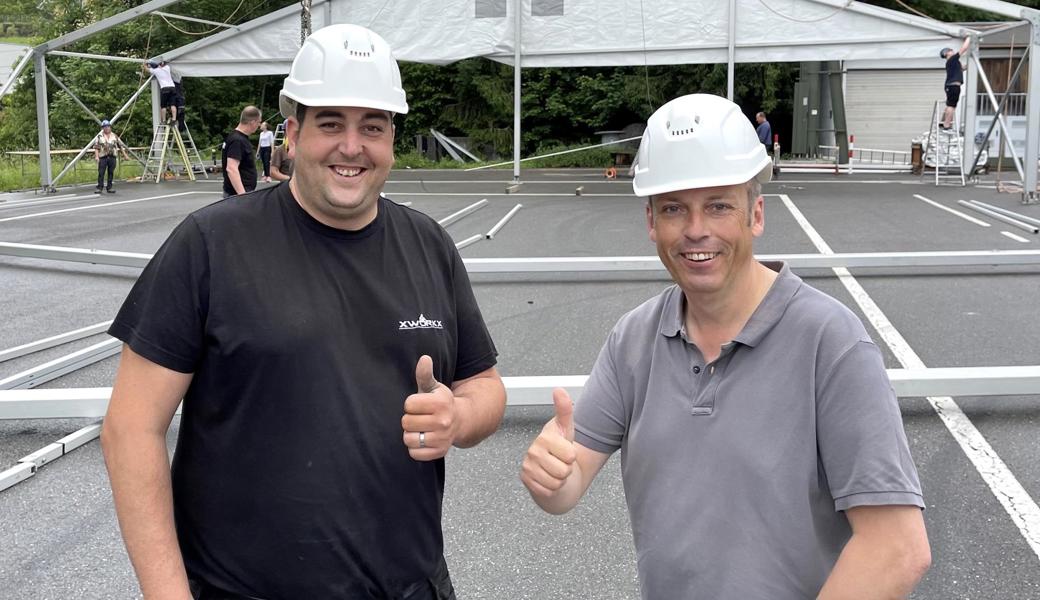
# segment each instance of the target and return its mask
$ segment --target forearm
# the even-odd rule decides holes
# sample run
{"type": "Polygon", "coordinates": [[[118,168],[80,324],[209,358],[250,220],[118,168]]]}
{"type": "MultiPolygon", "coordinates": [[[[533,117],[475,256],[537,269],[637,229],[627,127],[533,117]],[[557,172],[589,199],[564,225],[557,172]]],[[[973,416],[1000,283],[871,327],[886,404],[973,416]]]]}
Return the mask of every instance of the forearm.
{"type": "Polygon", "coordinates": [[[819,600],[879,600],[907,598],[927,570],[927,562],[916,561],[913,553],[890,545],[884,548],[861,536],[853,535],[839,556],[835,566],[818,596],[819,600]]]}
{"type": "Polygon", "coordinates": [[[468,448],[476,445],[497,430],[504,413],[506,397],[504,387],[496,372],[495,376],[477,377],[460,383],[453,389],[456,418],[459,424],[454,439],[454,446],[462,448],[468,448]]]}
{"type": "Polygon", "coordinates": [[[245,194],[245,189],[237,165],[235,166],[228,165],[226,170],[228,179],[231,183],[233,188],[237,194],[245,194]]]}
{"type": "Polygon", "coordinates": [[[190,598],[185,570],[174,525],[170,468],[164,434],[120,431],[106,422],[102,435],[104,455],[109,474],[118,519],[128,554],[136,572],[145,599],[159,598],[182,599],[190,598]]]}
{"type": "Polygon", "coordinates": [[[270,173],[271,178],[280,181],[286,181],[290,179],[290,176],[286,175],[279,168],[274,165],[272,165],[270,173]]]}

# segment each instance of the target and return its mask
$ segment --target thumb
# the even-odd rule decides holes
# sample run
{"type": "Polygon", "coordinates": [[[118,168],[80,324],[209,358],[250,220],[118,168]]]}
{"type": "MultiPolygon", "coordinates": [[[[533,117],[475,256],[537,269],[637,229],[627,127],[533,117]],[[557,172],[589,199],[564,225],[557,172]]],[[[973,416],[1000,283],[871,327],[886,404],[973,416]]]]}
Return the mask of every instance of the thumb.
{"type": "Polygon", "coordinates": [[[562,388],[555,388],[553,391],[553,397],[555,412],[555,418],[561,434],[569,441],[574,442],[573,403],[567,391],[562,388]]]}
{"type": "Polygon", "coordinates": [[[434,376],[433,371],[433,365],[432,358],[427,355],[422,355],[417,364],[415,373],[416,377],[417,391],[420,393],[426,393],[433,392],[439,385],[434,376]]]}

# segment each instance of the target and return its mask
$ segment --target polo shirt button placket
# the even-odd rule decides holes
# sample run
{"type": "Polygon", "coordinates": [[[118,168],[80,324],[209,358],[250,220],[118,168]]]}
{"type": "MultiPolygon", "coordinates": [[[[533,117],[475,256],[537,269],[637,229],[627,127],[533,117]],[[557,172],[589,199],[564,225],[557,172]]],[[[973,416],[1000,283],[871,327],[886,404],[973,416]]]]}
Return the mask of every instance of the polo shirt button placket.
{"type": "Polygon", "coordinates": [[[701,367],[698,365],[694,365],[692,369],[694,374],[700,374],[701,370],[701,367]]]}

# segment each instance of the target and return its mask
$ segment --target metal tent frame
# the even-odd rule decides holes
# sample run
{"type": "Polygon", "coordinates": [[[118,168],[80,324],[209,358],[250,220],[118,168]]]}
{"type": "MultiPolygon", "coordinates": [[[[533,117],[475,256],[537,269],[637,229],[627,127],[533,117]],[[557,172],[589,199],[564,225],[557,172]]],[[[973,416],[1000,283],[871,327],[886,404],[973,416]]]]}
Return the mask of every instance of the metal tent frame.
{"type": "MultiPolygon", "coordinates": [[[[133,60],[61,51],[66,46],[141,16],[155,13],[178,0],[152,0],[141,5],[40,45],[27,54],[13,72],[7,86],[11,85],[31,61],[37,73],[46,73],[46,58],[47,54],[79,56],[100,59],[133,60]]],[[[521,68],[537,62],[536,58],[524,53],[522,28],[525,9],[530,9],[532,0],[508,0],[507,5],[513,19],[514,38],[510,54],[501,53],[488,58],[512,63],[514,68],[514,142],[513,179],[520,181],[520,95],[522,83],[521,68]]],[[[955,37],[970,33],[976,47],[979,34],[936,21],[847,0],[801,0],[806,3],[911,26],[940,36],[955,37]]],[[[1027,109],[1027,139],[1025,165],[1037,165],[1040,158],[1040,61],[1030,61],[1029,86],[1027,109]]],[[[52,177],[46,77],[36,77],[37,115],[39,126],[39,148],[41,160],[41,188],[52,192],[58,177],[52,177]]],[[[999,0],[942,0],[950,3],[983,10],[1030,23],[1030,48],[1040,45],[1040,11],[999,0]]],[[[166,53],[171,60],[197,49],[224,41],[239,33],[260,27],[297,13],[300,9],[290,6],[166,53]]],[[[737,0],[729,0],[727,16],[729,36],[724,43],[727,59],[727,92],[732,99],[735,62],[741,62],[740,51],[757,50],[742,44],[735,33],[738,16],[737,0]]],[[[1032,203],[1040,201],[1037,191],[1038,172],[1035,167],[1023,169],[1023,202],[1032,203]]],[[[974,104],[966,102],[965,140],[974,140],[974,104]]],[[[967,98],[974,98],[977,67],[976,61],[968,61],[967,98]]],[[[326,22],[331,21],[333,0],[319,0],[313,5],[321,7],[326,22]]],[[[157,122],[156,91],[153,84],[153,122],[157,122]]],[[[858,43],[860,51],[867,42],[849,41],[849,54],[858,43]]],[[[73,96],[77,103],[89,113],[89,109],[73,96]]],[[[289,64],[278,66],[287,73],[289,64]]],[[[871,44],[884,44],[885,40],[875,41],[871,44]]],[[[71,91],[59,83],[71,96],[71,91]]]]}

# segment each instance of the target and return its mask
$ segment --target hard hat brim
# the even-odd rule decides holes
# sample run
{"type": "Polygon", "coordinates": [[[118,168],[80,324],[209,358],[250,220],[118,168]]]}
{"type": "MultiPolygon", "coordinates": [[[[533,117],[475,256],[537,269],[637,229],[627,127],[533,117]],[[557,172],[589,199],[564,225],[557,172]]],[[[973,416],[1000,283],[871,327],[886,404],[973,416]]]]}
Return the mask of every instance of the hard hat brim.
{"type": "Polygon", "coordinates": [[[744,184],[754,179],[761,184],[769,183],[772,176],[772,161],[767,154],[759,163],[756,170],[746,174],[730,175],[725,175],[714,177],[692,177],[687,179],[672,181],[666,184],[654,186],[639,186],[637,178],[633,179],[633,192],[640,197],[648,197],[660,194],[684,190],[727,186],[744,184]]]}

